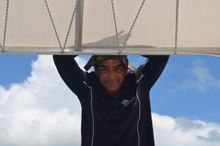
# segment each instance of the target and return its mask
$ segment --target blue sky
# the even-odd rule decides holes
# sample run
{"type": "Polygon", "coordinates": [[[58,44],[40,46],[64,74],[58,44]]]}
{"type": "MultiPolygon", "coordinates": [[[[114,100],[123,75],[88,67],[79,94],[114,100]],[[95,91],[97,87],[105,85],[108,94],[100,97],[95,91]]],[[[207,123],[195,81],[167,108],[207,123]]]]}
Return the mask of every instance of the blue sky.
{"type": "Polygon", "coordinates": [[[32,61],[36,60],[37,58],[37,56],[35,55],[8,55],[2,54],[0,57],[0,65],[1,71],[0,84],[7,87],[8,85],[9,87],[11,83],[21,83],[30,75],[31,71],[31,65],[32,61]]]}
{"type": "MultiPolygon", "coordinates": [[[[158,113],[167,115],[171,115],[175,117],[183,116],[192,119],[199,119],[207,121],[215,122],[220,123],[220,110],[219,106],[220,100],[220,57],[209,56],[193,55],[183,55],[181,56],[171,56],[169,61],[162,75],[151,91],[151,97],[152,111],[158,113]]],[[[136,65],[140,62],[137,56],[133,56],[135,57],[131,57],[131,62],[136,65]]]]}
{"type": "Polygon", "coordinates": [[[161,77],[158,83],[155,87],[152,92],[152,105],[153,111],[158,113],[171,115],[177,117],[175,116],[180,116],[187,117],[191,119],[198,119],[220,123],[220,110],[219,106],[220,100],[220,58],[216,57],[204,56],[172,56],[164,73],[161,77]]]}
{"type": "MultiPolygon", "coordinates": [[[[29,55],[0,55],[0,66],[1,70],[0,83],[0,125],[0,140],[6,146],[12,144],[8,141],[14,141],[16,144],[30,138],[35,139],[33,142],[44,145],[41,139],[35,135],[36,133],[48,135],[48,139],[56,137],[61,141],[56,143],[69,145],[73,144],[72,138],[66,135],[74,135],[79,136],[80,126],[80,106],[69,89],[65,86],[57,73],[53,63],[51,57],[46,55],[41,56],[29,55]],[[27,133],[27,135],[20,136],[19,134],[15,135],[17,133],[27,133]],[[73,122],[79,129],[74,129],[73,122]],[[6,131],[7,134],[2,133],[1,131],[6,131]],[[19,109],[23,112],[18,113],[19,109]],[[63,128],[61,125],[67,125],[63,128]],[[42,129],[40,132],[36,129],[42,129]],[[34,135],[32,131],[36,131],[34,135]],[[57,132],[57,136],[53,134],[57,132]]],[[[151,91],[151,103],[153,115],[155,122],[155,135],[158,146],[167,146],[172,144],[170,137],[164,138],[164,134],[162,136],[159,134],[164,132],[176,136],[181,132],[181,137],[174,145],[181,146],[185,144],[189,146],[198,146],[202,143],[204,146],[219,145],[220,131],[220,110],[219,106],[220,100],[220,57],[188,55],[186,56],[171,56],[165,70],[160,78],[151,91]],[[189,134],[198,132],[193,139],[189,139],[189,134]],[[205,136],[201,134],[201,130],[209,131],[205,136]],[[177,130],[172,130],[179,126],[180,128],[177,134],[177,130]],[[185,138],[185,142],[180,140],[185,138]],[[193,128],[193,132],[189,130],[193,128]]],[[[142,57],[134,56],[129,56],[130,62],[136,66],[146,60],[142,57]]],[[[79,64],[85,64],[87,56],[78,59],[79,64]]],[[[79,143],[79,137],[76,141],[79,143]]],[[[28,144],[33,146],[33,143],[28,144]]]]}
{"type": "MultiPolygon", "coordinates": [[[[190,55],[180,56],[171,56],[167,66],[161,77],[152,90],[151,94],[152,110],[154,112],[175,116],[182,116],[187,117],[193,119],[199,119],[207,121],[216,122],[220,123],[220,110],[219,106],[220,100],[220,83],[218,83],[218,85],[213,85],[215,81],[220,82],[220,68],[220,57],[210,56],[190,55]],[[201,67],[200,73],[207,73],[203,75],[207,77],[213,77],[213,81],[211,81],[208,79],[204,79],[204,83],[201,83],[197,86],[205,86],[203,87],[190,87],[192,83],[199,82],[199,78],[195,75],[200,71],[192,73],[195,67],[201,67]],[[187,83],[189,84],[187,88],[187,83]]],[[[0,65],[1,71],[0,84],[8,88],[12,83],[22,83],[31,73],[31,63],[37,59],[37,55],[0,55],[0,65]]],[[[129,56],[130,62],[137,67],[139,63],[144,61],[144,58],[136,56],[129,56]]]]}

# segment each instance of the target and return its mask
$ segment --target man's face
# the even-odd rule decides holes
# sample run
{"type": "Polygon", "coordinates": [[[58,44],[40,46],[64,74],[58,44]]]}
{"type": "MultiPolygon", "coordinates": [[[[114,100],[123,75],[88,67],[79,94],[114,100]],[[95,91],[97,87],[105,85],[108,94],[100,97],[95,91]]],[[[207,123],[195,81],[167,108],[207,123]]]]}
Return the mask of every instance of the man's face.
{"type": "Polygon", "coordinates": [[[104,87],[109,94],[114,96],[118,94],[120,92],[122,84],[124,80],[125,76],[127,72],[127,68],[124,65],[120,60],[110,59],[108,60],[106,60],[98,64],[96,71],[96,75],[98,76],[100,82],[104,87]]]}

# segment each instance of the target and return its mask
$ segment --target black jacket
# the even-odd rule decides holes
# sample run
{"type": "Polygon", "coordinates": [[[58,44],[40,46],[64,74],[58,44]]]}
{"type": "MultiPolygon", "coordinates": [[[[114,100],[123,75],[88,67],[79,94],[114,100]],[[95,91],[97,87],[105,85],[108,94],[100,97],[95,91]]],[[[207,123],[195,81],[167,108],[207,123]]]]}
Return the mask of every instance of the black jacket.
{"type": "Polygon", "coordinates": [[[147,56],[149,61],[145,64],[139,67],[137,73],[127,73],[123,84],[123,88],[120,94],[120,97],[116,99],[111,97],[105,92],[103,87],[100,83],[94,72],[84,74],[75,61],[73,56],[53,55],[54,61],[60,75],[69,88],[78,96],[82,107],[82,121],[81,126],[82,142],[82,146],[154,146],[153,130],[152,123],[149,93],[151,88],[159,77],[163,70],[168,60],[168,56],[147,56]]]}

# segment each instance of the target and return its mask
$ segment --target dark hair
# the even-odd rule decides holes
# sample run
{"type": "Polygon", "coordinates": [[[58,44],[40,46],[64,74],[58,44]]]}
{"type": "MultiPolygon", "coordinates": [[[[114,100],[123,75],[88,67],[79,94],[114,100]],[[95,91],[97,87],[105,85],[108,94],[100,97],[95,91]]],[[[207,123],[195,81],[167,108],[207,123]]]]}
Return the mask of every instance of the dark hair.
{"type": "Polygon", "coordinates": [[[87,70],[88,70],[92,67],[90,66],[94,66],[95,70],[97,69],[97,65],[101,62],[106,61],[104,60],[114,59],[119,60],[123,63],[126,68],[128,67],[128,61],[127,56],[123,55],[93,55],[89,60],[85,66],[83,67],[87,70]]]}

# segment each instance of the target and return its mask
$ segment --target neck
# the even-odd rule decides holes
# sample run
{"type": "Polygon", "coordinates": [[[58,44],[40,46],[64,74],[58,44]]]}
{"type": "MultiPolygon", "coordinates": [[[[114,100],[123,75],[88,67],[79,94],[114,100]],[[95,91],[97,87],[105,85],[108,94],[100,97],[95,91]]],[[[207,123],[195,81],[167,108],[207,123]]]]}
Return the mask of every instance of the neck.
{"type": "Polygon", "coordinates": [[[121,88],[120,90],[114,91],[107,91],[106,89],[107,94],[111,96],[113,98],[118,98],[120,94],[121,88]]]}
{"type": "Polygon", "coordinates": [[[117,92],[107,92],[110,96],[114,98],[118,98],[119,97],[119,93],[117,92]]]}

